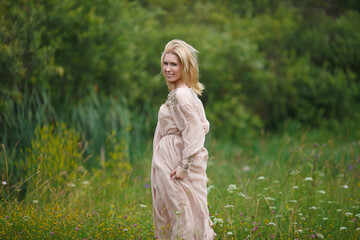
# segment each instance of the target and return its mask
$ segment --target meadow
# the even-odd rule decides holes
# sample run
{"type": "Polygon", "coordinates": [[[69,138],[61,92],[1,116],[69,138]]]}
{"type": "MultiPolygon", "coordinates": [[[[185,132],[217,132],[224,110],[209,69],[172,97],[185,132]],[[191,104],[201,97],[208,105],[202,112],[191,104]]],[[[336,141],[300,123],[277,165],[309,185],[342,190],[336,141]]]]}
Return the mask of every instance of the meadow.
{"type": "Polygon", "coordinates": [[[315,1],[311,0],[196,0],[110,0],[85,1],[81,0],[0,0],[0,239],[154,239],[152,217],[150,178],[152,139],[157,119],[158,107],[165,101],[168,91],[160,72],[160,57],[166,43],[172,39],[183,39],[198,50],[200,81],[207,87],[201,97],[211,128],[205,144],[209,151],[208,172],[208,206],[218,239],[360,239],[360,125],[360,1],[352,0],[315,1]]]}
{"type": "MultiPolygon", "coordinates": [[[[359,239],[360,235],[360,178],[360,140],[350,131],[345,130],[336,134],[326,131],[297,128],[280,133],[262,133],[257,139],[241,144],[228,143],[211,139],[207,141],[210,157],[208,164],[208,206],[218,239],[359,239]]],[[[90,171],[77,165],[71,174],[62,172],[55,176],[47,176],[42,172],[34,170],[28,178],[18,183],[8,182],[9,177],[5,171],[2,174],[0,218],[0,239],[154,239],[153,231],[150,182],[151,150],[151,141],[136,155],[137,161],[131,164],[120,160],[121,165],[111,166],[111,160],[97,171],[90,171]],[[26,195],[21,197],[25,185],[27,185],[26,195]]],[[[117,159],[125,159],[118,154],[125,150],[123,142],[113,143],[118,150],[117,159]]],[[[3,147],[1,154],[6,155],[6,161],[11,161],[11,154],[3,147]]],[[[50,134],[45,127],[40,130],[42,138],[50,134]]],[[[54,143],[58,146],[68,148],[60,150],[71,152],[71,146],[54,143]]],[[[52,136],[62,142],[61,135],[52,136]]],[[[52,138],[45,140],[51,145],[52,138]]],[[[67,141],[75,144],[77,148],[79,143],[67,141]]],[[[43,144],[44,152],[48,146],[43,144]]]]}

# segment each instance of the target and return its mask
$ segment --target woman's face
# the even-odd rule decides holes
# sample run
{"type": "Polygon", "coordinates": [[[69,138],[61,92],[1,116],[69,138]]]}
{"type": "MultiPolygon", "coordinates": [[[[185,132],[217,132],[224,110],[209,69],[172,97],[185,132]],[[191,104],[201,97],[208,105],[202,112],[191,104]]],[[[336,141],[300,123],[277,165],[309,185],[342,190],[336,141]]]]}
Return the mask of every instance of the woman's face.
{"type": "Polygon", "coordinates": [[[167,53],[164,58],[164,61],[162,67],[163,72],[165,77],[167,81],[176,85],[181,78],[181,63],[179,57],[175,54],[171,53],[167,53]]]}

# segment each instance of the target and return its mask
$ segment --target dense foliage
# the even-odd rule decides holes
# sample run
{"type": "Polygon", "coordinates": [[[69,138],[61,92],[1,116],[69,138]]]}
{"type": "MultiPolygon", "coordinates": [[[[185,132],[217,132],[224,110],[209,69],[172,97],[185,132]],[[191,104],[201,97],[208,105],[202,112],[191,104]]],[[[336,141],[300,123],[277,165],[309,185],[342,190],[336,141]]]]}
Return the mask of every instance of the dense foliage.
{"type": "MultiPolygon", "coordinates": [[[[166,98],[167,90],[160,73],[160,54],[166,42],[176,37],[185,40],[199,50],[200,78],[207,88],[202,97],[212,128],[211,133],[213,137],[236,141],[258,135],[260,129],[277,129],[286,122],[293,121],[309,126],[316,127],[357,119],[360,108],[360,4],[356,0],[308,1],[257,0],[235,1],[197,1],[181,0],[175,1],[145,0],[139,1],[121,0],[117,1],[105,0],[90,1],[74,0],[2,0],[0,6],[0,141],[17,154],[19,161],[29,158],[25,150],[21,156],[19,150],[30,146],[36,127],[63,122],[81,134],[82,141],[89,142],[90,147],[86,149],[88,155],[94,155],[87,163],[92,166],[100,166],[97,160],[108,146],[106,141],[113,129],[125,141],[131,161],[137,153],[134,149],[151,139],[156,121],[157,108],[166,98]]],[[[14,163],[9,163],[15,178],[21,178],[14,163]]],[[[105,156],[111,158],[105,150],[105,156]]]]}

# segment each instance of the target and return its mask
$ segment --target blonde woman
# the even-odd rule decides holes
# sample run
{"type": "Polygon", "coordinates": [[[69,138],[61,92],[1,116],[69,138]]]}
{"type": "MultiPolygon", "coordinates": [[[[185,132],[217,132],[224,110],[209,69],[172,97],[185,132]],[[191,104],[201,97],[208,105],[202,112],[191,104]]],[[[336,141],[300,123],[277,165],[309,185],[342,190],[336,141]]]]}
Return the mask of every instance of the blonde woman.
{"type": "Polygon", "coordinates": [[[205,135],[209,130],[209,126],[202,103],[198,97],[204,88],[198,79],[198,67],[196,51],[193,47],[181,40],[173,40],[167,43],[161,57],[162,73],[165,77],[166,83],[170,92],[166,101],[160,108],[153,143],[153,154],[151,176],[151,180],[153,203],[153,214],[156,239],[183,239],[187,240],[200,239],[214,239],[216,235],[213,230],[207,206],[207,177],[206,172],[208,153],[204,147],[205,135]]]}

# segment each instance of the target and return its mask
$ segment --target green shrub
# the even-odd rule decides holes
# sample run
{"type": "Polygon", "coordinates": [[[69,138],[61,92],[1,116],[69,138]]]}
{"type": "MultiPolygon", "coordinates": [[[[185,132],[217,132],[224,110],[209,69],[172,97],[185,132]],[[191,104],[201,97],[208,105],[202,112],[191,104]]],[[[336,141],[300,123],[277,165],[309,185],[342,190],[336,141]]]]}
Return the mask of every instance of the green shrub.
{"type": "Polygon", "coordinates": [[[80,135],[73,130],[67,128],[65,123],[53,125],[37,126],[35,130],[35,137],[31,141],[31,147],[26,149],[26,165],[22,166],[26,171],[26,175],[29,179],[27,185],[27,192],[37,190],[38,186],[42,186],[40,190],[47,189],[43,186],[50,188],[63,188],[80,176],[85,169],[82,165],[84,160],[82,152],[83,150],[83,144],[80,139],[80,135]]]}
{"type": "MultiPolygon", "coordinates": [[[[0,125],[5,125],[5,127],[14,127],[16,116],[14,116],[14,105],[19,104],[19,105],[26,104],[27,98],[33,93],[40,89],[48,89],[49,85],[49,81],[53,76],[58,75],[62,72],[62,68],[54,65],[54,52],[55,46],[46,45],[42,42],[41,37],[45,30],[41,26],[45,16],[43,9],[36,4],[32,4],[28,1],[13,1],[5,0],[0,2],[0,80],[1,86],[0,89],[0,125]]],[[[0,129],[0,137],[3,138],[2,133],[3,129],[0,129]]],[[[31,104],[28,108],[32,108],[31,104]]]]}

